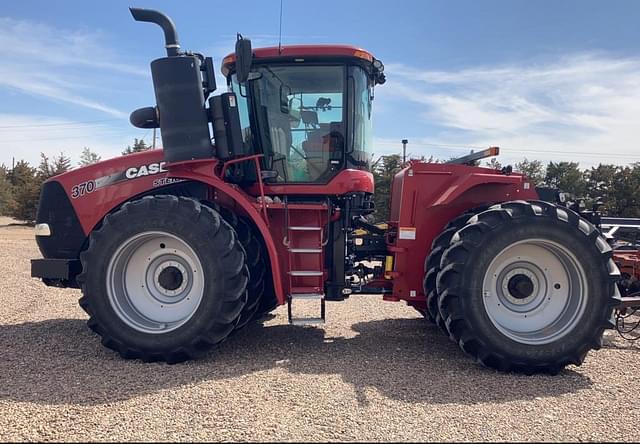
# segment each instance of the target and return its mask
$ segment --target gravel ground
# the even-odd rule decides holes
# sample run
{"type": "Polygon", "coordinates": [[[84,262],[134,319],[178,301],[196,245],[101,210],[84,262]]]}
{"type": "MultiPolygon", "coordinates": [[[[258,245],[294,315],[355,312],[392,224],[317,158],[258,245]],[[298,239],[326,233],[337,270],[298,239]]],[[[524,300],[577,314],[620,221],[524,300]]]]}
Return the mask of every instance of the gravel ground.
{"type": "Polygon", "coordinates": [[[408,307],[365,296],[352,297],[345,303],[327,303],[328,323],[322,328],[288,326],[282,307],[269,322],[245,329],[203,360],[173,366],[125,361],[100,345],[98,338],[85,327],[86,316],[77,305],[79,291],[48,288],[29,276],[29,259],[40,255],[28,227],[6,227],[7,219],[0,221],[0,272],[2,276],[0,314],[0,441],[29,440],[107,441],[248,440],[324,441],[328,440],[407,441],[442,440],[562,441],[640,440],[640,405],[635,394],[639,380],[636,366],[640,344],[629,344],[610,334],[603,349],[590,354],[582,367],[569,367],[556,377],[503,374],[484,369],[469,361],[452,342],[429,326],[408,307]]]}

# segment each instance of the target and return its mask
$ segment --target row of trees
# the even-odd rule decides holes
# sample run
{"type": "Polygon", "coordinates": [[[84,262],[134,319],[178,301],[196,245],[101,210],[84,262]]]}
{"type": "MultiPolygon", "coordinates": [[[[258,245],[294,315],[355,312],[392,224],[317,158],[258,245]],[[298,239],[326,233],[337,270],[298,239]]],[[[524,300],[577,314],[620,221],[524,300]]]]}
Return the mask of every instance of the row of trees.
{"type": "MultiPolygon", "coordinates": [[[[535,186],[547,186],[556,188],[593,202],[599,199],[604,203],[602,210],[610,216],[640,217],[640,162],[625,166],[603,164],[582,171],[577,162],[550,162],[545,165],[541,161],[525,159],[514,165],[514,170],[526,174],[535,186]]],[[[34,221],[42,182],[53,176],[70,170],[73,166],[71,159],[63,153],[50,158],[42,153],[40,163],[36,168],[22,159],[11,168],[0,164],[0,215],[10,216],[20,220],[34,221]]],[[[402,159],[400,155],[381,156],[374,164],[376,221],[387,221],[392,178],[402,167],[402,159]]],[[[100,161],[100,156],[88,148],[84,148],[77,165],[84,166],[100,161]]],[[[121,154],[125,155],[147,150],[151,148],[141,139],[135,139],[133,145],[127,147],[121,154]]],[[[502,165],[495,157],[484,165],[496,169],[501,169],[502,165]]],[[[439,162],[430,157],[429,161],[439,162]]]]}
{"type": "MultiPolygon", "coordinates": [[[[603,213],[613,217],[640,217],[640,161],[627,166],[603,164],[582,171],[577,162],[550,162],[545,165],[541,161],[525,159],[513,166],[514,170],[526,174],[535,186],[546,186],[555,188],[580,198],[585,198],[588,206],[599,200],[604,204],[600,209],[603,213]]],[[[375,215],[376,221],[387,221],[391,184],[393,177],[402,167],[402,160],[400,155],[382,156],[374,165],[374,174],[376,191],[375,198],[376,211],[375,215]]],[[[495,157],[484,166],[499,169],[503,167],[495,157]]]]}
{"type": "MultiPolygon", "coordinates": [[[[40,162],[37,167],[30,165],[27,161],[21,160],[16,163],[10,168],[5,165],[0,165],[0,215],[12,217],[19,220],[30,222],[35,220],[38,205],[41,186],[44,181],[53,176],[66,172],[73,168],[72,159],[62,152],[58,155],[50,158],[41,152],[40,162]]],[[[80,168],[100,161],[101,157],[89,148],[85,146],[77,164],[80,168]]],[[[150,149],[142,139],[135,139],[133,146],[129,146],[121,153],[125,155],[150,149]]]]}

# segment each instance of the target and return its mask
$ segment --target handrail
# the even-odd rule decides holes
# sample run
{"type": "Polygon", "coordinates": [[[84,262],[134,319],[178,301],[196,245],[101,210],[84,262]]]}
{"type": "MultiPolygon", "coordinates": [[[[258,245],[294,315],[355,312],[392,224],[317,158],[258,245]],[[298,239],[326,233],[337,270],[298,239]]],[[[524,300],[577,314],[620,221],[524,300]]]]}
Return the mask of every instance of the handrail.
{"type": "Polygon", "coordinates": [[[260,194],[260,198],[261,208],[263,213],[263,217],[268,227],[269,223],[266,202],[265,203],[264,184],[262,178],[261,169],[259,159],[265,155],[263,154],[253,154],[255,155],[245,156],[230,160],[224,162],[220,175],[220,178],[224,180],[224,176],[229,166],[246,161],[253,160],[258,180],[260,194]]]}

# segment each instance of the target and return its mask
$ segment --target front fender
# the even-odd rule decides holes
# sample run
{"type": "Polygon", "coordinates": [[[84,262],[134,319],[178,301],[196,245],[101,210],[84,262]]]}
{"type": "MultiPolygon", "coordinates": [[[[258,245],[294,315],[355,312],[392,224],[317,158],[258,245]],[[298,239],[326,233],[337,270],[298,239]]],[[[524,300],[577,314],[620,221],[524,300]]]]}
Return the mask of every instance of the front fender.
{"type": "Polygon", "coordinates": [[[214,159],[193,161],[170,165],[169,170],[172,178],[178,178],[203,183],[213,188],[216,192],[224,194],[243,210],[246,215],[252,220],[261,235],[269,255],[275,293],[279,303],[284,304],[285,298],[281,277],[281,269],[276,246],[268,226],[257,206],[253,204],[254,198],[243,191],[236,185],[225,182],[213,173],[218,162],[214,159]]]}

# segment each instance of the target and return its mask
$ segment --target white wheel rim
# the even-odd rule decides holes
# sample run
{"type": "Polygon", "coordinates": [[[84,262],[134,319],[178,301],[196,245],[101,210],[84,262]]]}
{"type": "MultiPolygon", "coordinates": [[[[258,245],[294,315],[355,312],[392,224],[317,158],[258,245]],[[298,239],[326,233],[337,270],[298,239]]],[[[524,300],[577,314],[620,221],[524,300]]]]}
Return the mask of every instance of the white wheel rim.
{"type": "Polygon", "coordinates": [[[543,239],[531,239],[515,243],[502,250],[492,261],[487,269],[483,282],[483,301],[486,312],[494,326],[503,334],[515,341],[526,344],[537,345],[550,343],[568,334],[580,321],[587,305],[588,291],[587,279],[584,270],[572,252],[565,247],[555,242],[543,239]]]}
{"type": "Polygon", "coordinates": [[[178,237],[164,232],[144,232],[134,236],[122,243],[109,262],[107,270],[107,291],[110,304],[119,318],[129,326],[141,332],[155,334],[165,333],[177,329],[191,318],[201,303],[204,291],[204,275],[200,261],[190,246],[178,237]]]}

